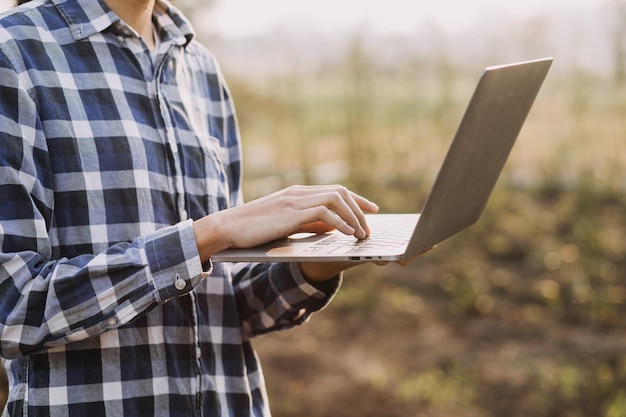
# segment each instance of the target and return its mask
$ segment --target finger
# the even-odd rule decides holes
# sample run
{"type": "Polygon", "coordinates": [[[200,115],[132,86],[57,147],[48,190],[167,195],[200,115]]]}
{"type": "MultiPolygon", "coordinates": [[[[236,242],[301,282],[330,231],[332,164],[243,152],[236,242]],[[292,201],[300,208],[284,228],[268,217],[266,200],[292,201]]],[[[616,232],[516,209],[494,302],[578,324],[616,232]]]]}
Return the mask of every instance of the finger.
{"type": "Polygon", "coordinates": [[[378,205],[377,205],[366,198],[358,194],[348,190],[346,187],[339,185],[304,186],[300,185],[294,185],[282,190],[285,194],[293,196],[302,196],[300,197],[316,194],[322,192],[338,192],[341,194],[350,195],[357,204],[364,212],[373,213],[377,212],[379,209],[378,205]]]}
{"type": "Polygon", "coordinates": [[[340,188],[323,195],[324,201],[325,199],[324,205],[330,209],[351,227],[355,230],[354,235],[356,238],[363,239],[369,235],[369,230],[366,223],[365,216],[363,212],[347,190],[340,188]]]}
{"type": "Polygon", "coordinates": [[[378,206],[361,196],[340,185],[329,185],[325,186],[292,186],[285,190],[286,195],[295,196],[299,208],[302,209],[319,205],[323,205],[334,211],[349,225],[355,230],[354,236],[361,239],[365,238],[370,235],[370,230],[367,224],[364,212],[374,212],[378,211],[378,206]]]}
{"type": "Polygon", "coordinates": [[[361,227],[357,217],[348,204],[337,192],[321,192],[325,189],[321,187],[316,190],[312,188],[308,189],[309,194],[299,195],[295,197],[292,196],[288,199],[291,211],[291,216],[296,216],[299,224],[296,230],[300,230],[310,223],[321,222],[332,228],[336,229],[343,233],[350,235],[354,235],[359,238],[365,237],[365,232],[361,227]]]}
{"type": "Polygon", "coordinates": [[[371,201],[362,196],[359,195],[353,192],[351,192],[352,197],[359,206],[364,212],[371,213],[375,213],[379,211],[379,206],[371,201]]]}
{"type": "Polygon", "coordinates": [[[371,231],[366,221],[365,212],[370,213],[376,213],[380,208],[375,204],[367,199],[353,192],[342,186],[336,185],[338,186],[332,186],[348,205],[359,222],[360,229],[365,233],[356,237],[364,238],[370,235],[371,231]]]}
{"type": "Polygon", "coordinates": [[[355,216],[358,223],[358,228],[349,222],[355,229],[359,231],[355,236],[362,239],[368,237],[371,231],[370,230],[365,217],[364,210],[369,211],[374,209],[374,205],[367,200],[343,187],[339,187],[337,192],[348,206],[351,212],[346,214],[349,216],[346,220],[351,220],[351,216],[355,216]]]}
{"type": "Polygon", "coordinates": [[[348,192],[347,202],[353,211],[357,218],[360,226],[364,233],[363,239],[371,235],[371,231],[366,221],[365,212],[375,212],[379,209],[376,205],[370,202],[366,199],[352,192],[348,192]]]}
{"type": "Polygon", "coordinates": [[[417,254],[411,258],[407,260],[400,261],[396,261],[396,263],[402,266],[407,266],[411,264],[415,259],[424,254],[427,252],[431,251],[432,249],[436,248],[436,245],[434,245],[429,248],[417,254]]]}
{"type": "Polygon", "coordinates": [[[354,227],[351,225],[335,211],[330,209],[324,205],[317,205],[303,211],[305,218],[310,219],[305,223],[317,223],[319,222],[324,224],[331,229],[335,229],[347,235],[355,235],[356,231],[354,227]]]}

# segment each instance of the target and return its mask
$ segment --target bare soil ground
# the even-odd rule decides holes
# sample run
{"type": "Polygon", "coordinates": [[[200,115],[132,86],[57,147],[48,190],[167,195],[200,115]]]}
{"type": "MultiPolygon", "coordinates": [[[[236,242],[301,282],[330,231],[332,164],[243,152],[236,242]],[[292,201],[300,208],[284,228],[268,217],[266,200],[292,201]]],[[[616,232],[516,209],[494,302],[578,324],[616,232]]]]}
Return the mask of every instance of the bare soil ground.
{"type": "Polygon", "coordinates": [[[475,274],[509,275],[511,283],[498,289],[492,284],[491,290],[475,297],[472,306],[465,302],[452,287],[452,268],[446,258],[458,256],[457,248],[449,247],[441,254],[428,254],[406,269],[393,265],[382,268],[375,267],[352,271],[347,275],[342,289],[333,303],[300,328],[259,338],[255,344],[264,366],[274,417],[306,416],[310,417],[481,416],[626,416],[626,339],[624,318],[611,315],[610,319],[591,318],[585,308],[546,298],[545,277],[521,267],[519,262],[502,261],[490,263],[475,274]]]}

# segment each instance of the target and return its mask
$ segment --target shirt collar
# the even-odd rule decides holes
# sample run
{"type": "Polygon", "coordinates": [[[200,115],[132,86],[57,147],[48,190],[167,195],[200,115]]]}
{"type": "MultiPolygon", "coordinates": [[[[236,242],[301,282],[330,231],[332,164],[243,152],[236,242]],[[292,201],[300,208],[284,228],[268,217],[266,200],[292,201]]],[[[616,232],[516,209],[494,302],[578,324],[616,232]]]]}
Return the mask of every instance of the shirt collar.
{"type": "MultiPolygon", "coordinates": [[[[82,40],[92,35],[103,31],[112,26],[117,27],[123,24],[120,19],[106,4],[103,0],[52,0],[59,12],[66,21],[75,40],[82,40]]],[[[180,38],[180,43],[186,45],[194,38],[195,34],[190,23],[179,10],[169,4],[168,0],[157,0],[154,14],[161,31],[165,31],[165,37],[172,39],[180,38]]]]}
{"type": "Polygon", "coordinates": [[[154,13],[157,23],[157,29],[161,32],[165,32],[165,36],[161,33],[161,37],[163,40],[180,38],[180,43],[186,46],[195,37],[195,33],[190,22],[186,18],[181,11],[174,7],[166,0],[157,0],[156,3],[154,13]]]}

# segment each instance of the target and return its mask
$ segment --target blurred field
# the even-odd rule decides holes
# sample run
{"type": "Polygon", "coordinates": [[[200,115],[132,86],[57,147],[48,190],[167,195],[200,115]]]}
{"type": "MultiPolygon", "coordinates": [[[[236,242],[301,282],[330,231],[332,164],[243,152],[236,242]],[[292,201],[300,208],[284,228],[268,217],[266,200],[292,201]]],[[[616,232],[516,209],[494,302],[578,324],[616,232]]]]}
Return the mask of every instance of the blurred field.
{"type": "MultiPolygon", "coordinates": [[[[332,304],[302,328],[259,338],[255,344],[263,361],[275,416],[345,417],[362,416],[626,416],[626,306],[626,206],[623,140],[624,134],[625,86],[614,79],[560,66],[557,60],[536,102],[481,221],[405,268],[396,265],[361,267],[348,272],[343,287],[332,304]]],[[[381,70],[356,47],[339,68],[320,73],[288,76],[258,84],[231,79],[231,86],[238,106],[246,149],[246,194],[249,199],[293,183],[340,182],[373,199],[388,213],[419,209],[476,82],[480,70],[455,67],[443,60],[381,70]]]]}
{"type": "MultiPolygon", "coordinates": [[[[606,40],[616,47],[616,70],[600,75],[557,57],[483,216],[477,224],[416,260],[410,267],[366,265],[350,271],[333,303],[301,328],[257,338],[254,342],[264,366],[274,417],[452,417],[626,417],[626,151],[626,84],[624,80],[626,34],[606,40]]],[[[357,38],[342,58],[324,66],[246,79],[224,67],[237,106],[244,144],[246,199],[253,199],[292,184],[342,183],[377,202],[385,213],[420,209],[483,66],[507,62],[512,54],[494,51],[463,66],[446,58],[445,54],[411,58],[393,65],[381,65],[357,38]]],[[[519,55],[523,59],[540,57],[542,32],[524,34],[537,47],[519,55]]]]}

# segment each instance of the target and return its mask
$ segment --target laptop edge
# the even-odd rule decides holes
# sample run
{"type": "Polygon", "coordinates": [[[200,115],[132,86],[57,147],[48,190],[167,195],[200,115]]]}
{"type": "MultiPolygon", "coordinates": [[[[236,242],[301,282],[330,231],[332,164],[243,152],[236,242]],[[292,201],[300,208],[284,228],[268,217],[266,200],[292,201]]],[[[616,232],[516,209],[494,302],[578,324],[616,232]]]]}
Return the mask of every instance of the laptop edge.
{"type": "Polygon", "coordinates": [[[366,216],[374,237],[376,230],[376,219],[380,216],[402,218],[414,225],[412,236],[406,247],[393,253],[389,251],[353,254],[320,254],[304,251],[310,245],[327,238],[328,234],[322,235],[300,234],[248,249],[235,248],[226,250],[213,255],[212,260],[216,262],[281,262],[402,261],[410,259],[475,223],[479,219],[552,63],[553,58],[548,57],[536,60],[487,67],[480,78],[453,139],[421,213],[417,214],[374,214],[366,216]]]}

